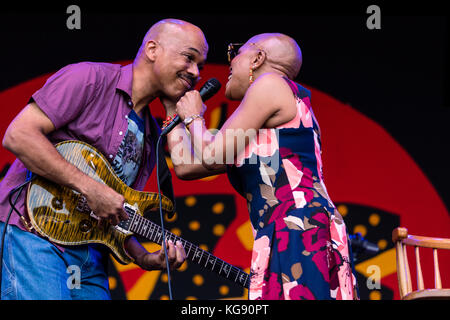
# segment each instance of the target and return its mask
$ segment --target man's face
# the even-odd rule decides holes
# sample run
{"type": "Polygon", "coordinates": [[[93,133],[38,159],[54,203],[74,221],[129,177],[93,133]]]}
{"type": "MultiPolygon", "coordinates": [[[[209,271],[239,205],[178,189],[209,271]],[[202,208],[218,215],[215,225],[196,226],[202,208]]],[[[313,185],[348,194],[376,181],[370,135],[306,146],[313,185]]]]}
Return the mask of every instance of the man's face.
{"type": "Polygon", "coordinates": [[[180,34],[173,37],[170,42],[161,43],[160,53],[156,62],[155,67],[159,80],[163,94],[172,99],[177,99],[183,95],[187,91],[192,89],[199,79],[200,71],[203,67],[206,59],[208,47],[202,34],[198,32],[185,32],[184,34],[180,34]]]}

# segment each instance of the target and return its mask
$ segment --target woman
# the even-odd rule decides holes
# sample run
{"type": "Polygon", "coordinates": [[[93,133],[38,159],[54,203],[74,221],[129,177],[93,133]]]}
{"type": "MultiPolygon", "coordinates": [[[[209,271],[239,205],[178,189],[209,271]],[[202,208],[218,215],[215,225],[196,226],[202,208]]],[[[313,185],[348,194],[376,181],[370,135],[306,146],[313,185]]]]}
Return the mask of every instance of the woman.
{"type": "Polygon", "coordinates": [[[293,81],[300,69],[302,61],[300,48],[292,38],[282,34],[263,34],[252,37],[236,52],[236,46],[229,45],[230,74],[225,93],[227,98],[242,101],[238,107],[217,134],[213,135],[207,131],[202,116],[204,107],[198,91],[190,91],[178,101],[176,110],[189,132],[195,155],[202,161],[201,165],[183,166],[185,173],[176,168],[176,173],[185,177],[199,177],[227,171],[231,183],[247,200],[255,237],[251,265],[250,299],[357,299],[358,295],[345,224],[329,197],[323,182],[319,126],[311,108],[309,91],[293,81]]]}

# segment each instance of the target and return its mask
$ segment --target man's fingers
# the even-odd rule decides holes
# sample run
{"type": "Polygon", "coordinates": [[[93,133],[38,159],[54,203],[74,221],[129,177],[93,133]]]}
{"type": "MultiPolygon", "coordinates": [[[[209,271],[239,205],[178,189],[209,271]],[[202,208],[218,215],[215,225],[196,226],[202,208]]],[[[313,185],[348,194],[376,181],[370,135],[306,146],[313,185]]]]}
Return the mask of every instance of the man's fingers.
{"type": "Polygon", "coordinates": [[[176,260],[176,249],[174,243],[173,245],[173,241],[169,240],[168,243],[168,259],[170,264],[173,264],[176,260]]]}
{"type": "Polygon", "coordinates": [[[181,242],[182,241],[177,241],[176,244],[176,261],[174,265],[175,268],[179,268],[182,265],[186,258],[186,254],[183,246],[181,242]]]}
{"type": "MultiPolygon", "coordinates": [[[[186,254],[183,246],[181,242],[182,241],[177,241],[174,245],[173,241],[169,240],[167,241],[166,242],[166,248],[169,262],[170,266],[170,269],[174,269],[178,268],[182,265],[186,258],[186,254]]],[[[166,270],[165,259],[165,254],[163,249],[162,248],[159,252],[160,260],[162,261],[161,263],[161,267],[166,270]]]]}

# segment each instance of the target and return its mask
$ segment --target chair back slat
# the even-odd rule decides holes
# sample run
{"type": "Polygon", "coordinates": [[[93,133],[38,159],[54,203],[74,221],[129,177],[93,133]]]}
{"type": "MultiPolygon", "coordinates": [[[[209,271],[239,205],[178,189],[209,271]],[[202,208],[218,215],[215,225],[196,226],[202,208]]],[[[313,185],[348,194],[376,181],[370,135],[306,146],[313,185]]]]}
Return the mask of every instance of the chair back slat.
{"type": "Polygon", "coordinates": [[[405,272],[406,284],[407,287],[406,294],[412,292],[412,285],[411,276],[408,259],[407,253],[407,249],[405,245],[403,244],[402,243],[403,256],[404,262],[403,262],[405,267],[404,268],[405,272]]]}
{"type": "Polygon", "coordinates": [[[417,284],[418,290],[422,290],[424,289],[424,285],[422,272],[420,260],[419,247],[415,245],[416,266],[417,278],[417,284]]]}
{"type": "Polygon", "coordinates": [[[442,285],[441,280],[439,268],[438,258],[437,249],[433,249],[434,265],[435,284],[435,288],[438,289],[442,289],[442,285]]]}

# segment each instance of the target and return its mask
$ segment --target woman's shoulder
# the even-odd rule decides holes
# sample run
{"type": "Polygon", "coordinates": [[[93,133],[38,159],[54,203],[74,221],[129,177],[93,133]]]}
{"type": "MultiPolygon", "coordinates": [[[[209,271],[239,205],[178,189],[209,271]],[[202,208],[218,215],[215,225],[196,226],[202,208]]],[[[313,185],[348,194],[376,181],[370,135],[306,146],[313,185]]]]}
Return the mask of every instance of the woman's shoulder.
{"type": "Polygon", "coordinates": [[[274,72],[269,72],[260,75],[252,84],[249,88],[249,91],[255,92],[259,95],[263,96],[268,97],[272,96],[278,98],[284,94],[288,93],[292,91],[292,89],[289,84],[284,78],[284,76],[274,72]]]}

